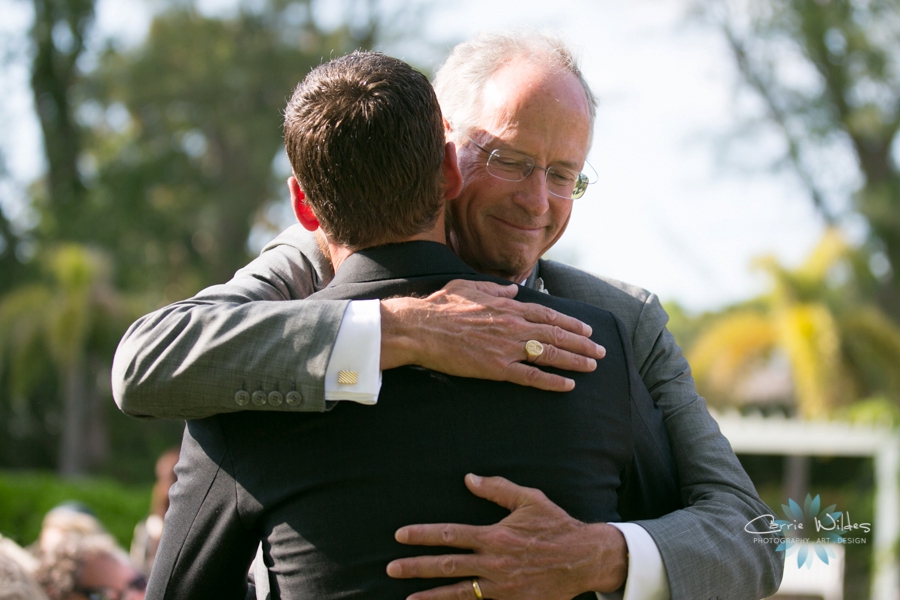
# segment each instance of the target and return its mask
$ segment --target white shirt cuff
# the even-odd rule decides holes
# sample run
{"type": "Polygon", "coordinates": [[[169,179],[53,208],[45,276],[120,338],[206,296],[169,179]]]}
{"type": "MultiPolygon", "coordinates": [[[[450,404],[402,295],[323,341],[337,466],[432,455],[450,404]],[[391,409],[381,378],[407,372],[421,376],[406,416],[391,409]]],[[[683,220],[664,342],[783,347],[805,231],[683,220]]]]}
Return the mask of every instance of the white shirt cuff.
{"type": "Polygon", "coordinates": [[[635,523],[608,523],[621,531],[625,538],[629,556],[628,571],[624,591],[610,594],[597,593],[598,600],[668,600],[671,596],[663,562],[657,546],[647,531],[635,523]]]}
{"type": "Polygon", "coordinates": [[[324,385],[324,397],[326,401],[336,401],[345,400],[371,405],[376,404],[381,385],[380,356],[381,334],[380,309],[380,300],[375,299],[353,301],[349,303],[342,320],[326,371],[324,385]],[[338,383],[338,376],[342,372],[352,380],[355,373],[356,383],[338,383]]]}

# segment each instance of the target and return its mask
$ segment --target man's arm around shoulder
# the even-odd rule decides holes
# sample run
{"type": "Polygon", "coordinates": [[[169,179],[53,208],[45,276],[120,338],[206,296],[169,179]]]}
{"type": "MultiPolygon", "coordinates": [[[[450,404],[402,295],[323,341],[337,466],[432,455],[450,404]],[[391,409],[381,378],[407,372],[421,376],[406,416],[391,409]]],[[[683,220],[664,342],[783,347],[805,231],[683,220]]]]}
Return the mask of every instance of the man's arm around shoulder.
{"type": "Polygon", "coordinates": [[[550,293],[592,304],[611,311],[623,321],[632,339],[636,367],[653,400],[661,410],[678,471],[681,499],[685,507],[661,518],[639,522],[655,541],[663,558],[673,600],[722,597],[752,600],[772,595],[780,583],[783,569],[783,558],[774,545],[754,544],[743,528],[749,520],[771,512],[760,499],[752,483],[697,392],[688,364],[666,325],[668,317],[655,295],[634,286],[598,277],[552,261],[540,261],[540,275],[550,293]]]}
{"type": "Polygon", "coordinates": [[[210,287],[190,299],[175,303],[142,317],[129,328],[116,351],[113,368],[113,393],[119,407],[131,416],[188,419],[248,409],[267,410],[320,411],[325,409],[324,381],[328,360],[347,305],[347,301],[327,300],[300,302],[327,278],[293,244],[276,244],[242,270],[227,284],[210,287]]]}

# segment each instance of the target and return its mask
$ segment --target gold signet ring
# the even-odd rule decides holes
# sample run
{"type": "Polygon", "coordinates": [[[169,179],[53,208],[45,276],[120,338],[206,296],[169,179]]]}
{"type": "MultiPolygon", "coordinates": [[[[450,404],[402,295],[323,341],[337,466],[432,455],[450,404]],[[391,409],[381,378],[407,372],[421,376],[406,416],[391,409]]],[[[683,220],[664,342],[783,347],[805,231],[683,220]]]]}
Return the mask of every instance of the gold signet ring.
{"type": "Polygon", "coordinates": [[[527,356],[527,360],[533,361],[542,355],[544,351],[544,347],[539,341],[535,340],[528,340],[525,345],[525,349],[527,356]]]}
{"type": "Polygon", "coordinates": [[[477,600],[484,600],[477,578],[472,578],[472,586],[477,600]]]}

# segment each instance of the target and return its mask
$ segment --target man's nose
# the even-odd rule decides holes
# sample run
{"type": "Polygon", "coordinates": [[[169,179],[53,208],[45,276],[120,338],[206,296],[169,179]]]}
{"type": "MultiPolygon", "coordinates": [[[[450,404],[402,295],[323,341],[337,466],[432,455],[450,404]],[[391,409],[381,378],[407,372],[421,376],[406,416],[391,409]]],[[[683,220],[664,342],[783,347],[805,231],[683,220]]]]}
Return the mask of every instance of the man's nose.
{"type": "Polygon", "coordinates": [[[515,196],[515,202],[528,212],[531,216],[540,216],[549,210],[550,195],[547,187],[546,172],[539,168],[535,167],[528,177],[519,182],[517,192],[515,196]]]}

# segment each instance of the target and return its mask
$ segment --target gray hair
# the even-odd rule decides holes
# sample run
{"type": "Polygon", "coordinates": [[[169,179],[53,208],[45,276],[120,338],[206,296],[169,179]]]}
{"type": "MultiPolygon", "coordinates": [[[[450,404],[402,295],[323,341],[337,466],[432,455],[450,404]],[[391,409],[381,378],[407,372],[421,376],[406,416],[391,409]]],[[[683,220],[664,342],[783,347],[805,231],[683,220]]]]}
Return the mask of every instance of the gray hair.
{"type": "Polygon", "coordinates": [[[78,577],[86,561],[92,557],[105,555],[123,562],[128,562],[128,557],[109,534],[103,533],[69,533],[59,539],[50,547],[42,547],[38,557],[39,561],[34,577],[51,600],[64,600],[77,586],[78,577]]]}
{"type": "Polygon", "coordinates": [[[493,75],[504,66],[520,59],[549,66],[574,75],[582,85],[588,101],[590,121],[589,144],[592,137],[597,105],[597,99],[581,72],[576,56],[558,36],[525,29],[494,32],[481,32],[472,39],[456,45],[435,75],[434,86],[444,116],[458,138],[475,127],[481,117],[484,87],[493,75]]]}

